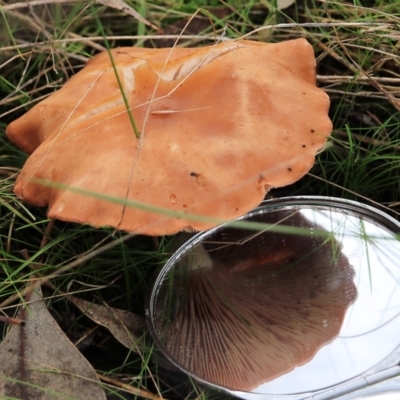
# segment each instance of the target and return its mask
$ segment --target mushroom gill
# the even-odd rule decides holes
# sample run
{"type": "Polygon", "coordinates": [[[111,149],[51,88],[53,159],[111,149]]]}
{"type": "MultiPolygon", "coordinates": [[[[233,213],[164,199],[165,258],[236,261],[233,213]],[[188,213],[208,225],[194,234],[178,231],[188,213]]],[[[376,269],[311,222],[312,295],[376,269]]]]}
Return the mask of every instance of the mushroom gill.
{"type": "Polygon", "coordinates": [[[253,220],[274,224],[281,222],[290,227],[302,227],[310,232],[304,235],[275,232],[271,230],[257,233],[230,228],[223,228],[199,244],[172,269],[158,300],[157,311],[157,329],[170,356],[179,366],[203,380],[231,389],[248,391],[289,371],[306,363],[313,358],[320,348],[335,339],[339,333],[346,311],[356,298],[357,292],[353,282],[354,272],[347,258],[342,254],[340,244],[329,234],[317,236],[315,231],[324,232],[321,228],[310,222],[296,210],[284,210],[255,216],[253,220]]]}

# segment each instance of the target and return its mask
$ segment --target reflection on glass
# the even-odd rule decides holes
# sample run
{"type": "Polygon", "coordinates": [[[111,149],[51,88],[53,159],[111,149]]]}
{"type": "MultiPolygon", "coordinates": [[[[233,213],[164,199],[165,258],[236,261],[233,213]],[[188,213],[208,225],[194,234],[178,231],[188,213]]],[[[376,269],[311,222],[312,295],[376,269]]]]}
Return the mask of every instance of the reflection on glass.
{"type": "Polygon", "coordinates": [[[336,239],[342,243],[342,252],[350,261],[355,273],[354,281],[357,288],[357,298],[347,312],[339,335],[333,342],[322,348],[309,363],[257,388],[257,393],[280,394],[291,394],[318,390],[332,386],[358,376],[382,361],[397,349],[399,351],[400,340],[398,332],[400,331],[400,243],[396,235],[379,222],[337,209],[302,207],[301,213],[310,220],[318,223],[326,229],[334,232],[336,239]]]}
{"type": "MultiPolygon", "coordinates": [[[[218,230],[188,250],[169,272],[159,289],[155,304],[155,316],[156,330],[171,358],[179,365],[199,378],[227,388],[244,391],[250,391],[262,384],[273,380],[312,360],[318,351],[339,336],[346,312],[357,296],[353,267],[343,248],[343,238],[347,233],[340,228],[340,222],[325,215],[321,218],[313,211],[311,216],[294,208],[255,214],[250,220],[271,224],[271,228],[261,232],[229,228],[218,230]],[[278,224],[290,227],[302,227],[301,234],[276,232],[273,226],[278,224]]],[[[359,231],[354,240],[361,237],[359,231]]]]}

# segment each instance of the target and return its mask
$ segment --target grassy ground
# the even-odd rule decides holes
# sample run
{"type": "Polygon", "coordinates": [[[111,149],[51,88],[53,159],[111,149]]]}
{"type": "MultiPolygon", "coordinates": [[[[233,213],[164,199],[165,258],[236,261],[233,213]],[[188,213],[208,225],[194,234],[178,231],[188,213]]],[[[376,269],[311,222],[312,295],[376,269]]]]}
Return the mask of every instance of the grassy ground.
{"type": "MultiPolygon", "coordinates": [[[[41,244],[49,223],[45,210],[22,204],[12,191],[14,178],[28,156],[10,143],[5,134],[7,124],[20,116],[38,102],[62,86],[64,82],[82,68],[91,57],[107,47],[126,46],[164,47],[172,45],[190,18],[192,19],[179,42],[179,46],[194,46],[213,43],[222,33],[234,39],[243,36],[263,42],[278,42],[303,36],[313,45],[318,61],[318,85],[328,93],[331,99],[330,115],[334,125],[331,141],[309,174],[293,186],[273,191],[274,196],[306,194],[343,197],[374,205],[398,219],[400,214],[399,182],[400,150],[400,44],[400,2],[391,0],[298,1],[288,9],[278,11],[275,0],[247,1],[228,0],[132,1],[128,3],[156,27],[151,27],[122,11],[93,2],[59,1],[28,2],[0,1],[0,266],[0,306],[4,315],[13,315],[15,307],[8,299],[20,292],[34,273],[44,277],[57,271],[50,287],[44,288],[49,308],[72,341],[76,341],[96,325],[89,320],[81,317],[79,311],[59,295],[60,291],[79,291],[81,297],[144,315],[144,301],[154,274],[169,255],[172,238],[125,237],[124,233],[56,221],[46,244],[41,244]]],[[[97,328],[89,335],[91,344],[81,348],[96,370],[121,382],[162,394],[167,398],[212,398],[213,394],[204,394],[189,383],[181,393],[163,382],[163,376],[150,360],[151,346],[143,351],[142,356],[127,352],[104,328],[97,328]]]]}

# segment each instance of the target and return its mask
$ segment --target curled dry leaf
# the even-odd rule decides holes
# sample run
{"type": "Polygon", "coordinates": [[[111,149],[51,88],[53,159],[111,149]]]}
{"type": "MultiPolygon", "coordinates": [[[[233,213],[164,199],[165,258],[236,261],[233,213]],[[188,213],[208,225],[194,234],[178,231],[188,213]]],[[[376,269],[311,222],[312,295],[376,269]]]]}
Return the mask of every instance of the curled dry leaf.
{"type": "Polygon", "coordinates": [[[0,345],[0,398],[13,398],[43,400],[52,400],[69,398],[86,400],[91,399],[107,400],[95,371],[89,363],[75,347],[57,324],[47,309],[42,297],[40,286],[38,286],[29,298],[30,303],[26,311],[19,311],[24,314],[25,325],[13,325],[0,345]]]}
{"type": "Polygon", "coordinates": [[[118,341],[126,347],[137,352],[138,344],[139,340],[143,334],[145,327],[145,322],[142,317],[127,311],[100,305],[85,301],[73,296],[68,296],[68,299],[72,302],[88,317],[97,324],[107,328],[118,341]]]}
{"type": "Polygon", "coordinates": [[[48,216],[52,218],[120,229],[150,235],[172,234],[182,230],[206,230],[224,220],[230,220],[244,214],[259,204],[270,188],[288,185],[298,180],[313,166],[316,154],[322,149],[333,127],[328,116],[329,100],[326,94],[316,87],[316,63],[312,47],[304,38],[275,44],[268,44],[249,41],[230,41],[203,48],[174,48],[170,49],[118,48],[111,52],[119,78],[118,82],[108,53],[101,53],[92,60],[61,89],[34,107],[26,114],[8,126],[7,133],[10,139],[31,155],[22,170],[15,184],[15,193],[27,202],[39,206],[48,206],[48,216]],[[151,206],[181,214],[173,216],[109,201],[103,198],[67,189],[77,188],[151,206]],[[136,137],[119,83],[122,87],[140,135],[136,137]],[[192,215],[205,216],[209,219],[193,219],[192,215]],[[61,185],[44,184],[43,180],[61,185]]]}

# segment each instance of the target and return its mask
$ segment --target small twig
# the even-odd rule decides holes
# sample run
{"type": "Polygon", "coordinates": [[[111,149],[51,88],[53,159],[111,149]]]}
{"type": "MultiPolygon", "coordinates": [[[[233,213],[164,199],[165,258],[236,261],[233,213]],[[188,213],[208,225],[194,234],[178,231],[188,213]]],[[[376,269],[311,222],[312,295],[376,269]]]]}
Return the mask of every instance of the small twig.
{"type": "MultiPolygon", "coordinates": [[[[31,90],[27,93],[20,94],[12,97],[5,97],[1,100],[0,101],[0,106],[5,104],[12,103],[13,103],[21,99],[26,98],[28,94],[31,95],[49,88],[48,84],[45,85],[31,90]]],[[[60,78],[60,79],[54,82],[55,85],[58,82],[63,82],[62,78],[60,78]]],[[[25,104],[22,104],[25,106],[26,102],[25,104]]]]}
{"type": "Polygon", "coordinates": [[[4,118],[3,117],[16,111],[19,109],[24,108],[29,105],[33,103],[36,103],[48,97],[51,94],[46,94],[27,102],[22,104],[10,110],[5,112],[2,114],[0,114],[0,119],[4,118]]]}
{"type": "Polygon", "coordinates": [[[99,325],[95,325],[94,327],[89,330],[81,337],[75,342],[74,343],[74,344],[76,347],[97,330],[98,330],[100,326],[99,325]]]}
{"type": "MultiPolygon", "coordinates": [[[[8,11],[7,14],[12,17],[21,21],[22,21],[25,27],[35,32],[35,34],[42,33],[42,28],[34,21],[28,16],[24,14],[14,11],[8,11]]],[[[2,6],[2,11],[7,11],[6,8],[8,6],[2,6]]],[[[27,1],[25,4],[29,4],[27,1]]]]}
{"type": "Polygon", "coordinates": [[[146,390],[136,388],[132,386],[120,381],[120,380],[114,378],[108,377],[99,373],[97,373],[98,378],[102,381],[113,385],[114,386],[121,388],[129,392],[141,397],[152,400],[164,400],[164,398],[154,394],[146,390]]]}
{"type": "Polygon", "coordinates": [[[398,58],[399,57],[394,54],[390,53],[379,49],[380,48],[373,48],[366,46],[357,45],[352,43],[346,43],[346,47],[354,47],[352,48],[367,50],[377,54],[381,54],[388,57],[390,59],[398,58]]]}
{"type": "MultiPolygon", "coordinates": [[[[29,7],[31,10],[35,6],[50,4],[55,4],[62,3],[60,4],[73,3],[80,3],[82,0],[34,0],[28,2],[26,1],[14,4],[2,6],[4,12],[8,12],[11,10],[29,7]]],[[[159,30],[159,28],[153,24],[148,21],[141,15],[135,10],[127,5],[124,9],[124,7],[113,7],[108,0],[95,0],[96,3],[102,4],[108,7],[116,8],[122,11],[127,14],[135,17],[139,21],[151,27],[156,30],[159,30]]]]}
{"type": "Polygon", "coordinates": [[[153,247],[154,245],[155,250],[158,250],[160,247],[160,243],[158,237],[152,237],[153,247]]]}
{"type": "Polygon", "coordinates": [[[4,316],[0,316],[0,321],[7,324],[18,325],[24,325],[25,323],[25,321],[19,318],[16,318],[4,316]]]}
{"type": "Polygon", "coordinates": [[[400,212],[395,211],[389,207],[384,205],[369,198],[351,190],[346,188],[343,186],[336,184],[321,177],[315,175],[311,173],[307,173],[307,175],[324,182],[327,183],[332,186],[336,187],[368,202],[374,205],[378,208],[383,208],[387,210],[392,213],[394,213],[400,216],[400,212]]]}
{"type": "MultiPolygon", "coordinates": [[[[317,75],[317,80],[322,83],[335,83],[364,82],[369,82],[369,78],[365,76],[340,75],[317,75]]],[[[400,78],[378,77],[371,77],[376,81],[382,83],[391,83],[400,85],[400,78]]]]}
{"type": "Polygon", "coordinates": [[[275,29],[298,28],[333,28],[337,27],[356,28],[365,28],[376,27],[387,28],[391,26],[391,24],[385,23],[369,23],[339,22],[329,22],[325,23],[285,23],[270,25],[263,26],[252,31],[242,36],[241,39],[246,38],[251,36],[259,32],[267,30],[275,29]]]}
{"type": "Polygon", "coordinates": [[[40,244],[40,249],[43,249],[46,245],[50,236],[50,234],[54,226],[56,220],[55,219],[51,219],[48,224],[45,230],[42,240],[40,244]]]}
{"type": "Polygon", "coordinates": [[[58,74],[58,72],[55,65],[56,65],[54,53],[58,53],[57,49],[55,47],[53,42],[53,38],[49,32],[47,30],[44,23],[38,16],[35,11],[30,2],[27,2],[29,9],[30,12],[33,17],[34,21],[36,22],[37,26],[39,26],[41,31],[47,39],[51,46],[51,56],[53,68],[53,71],[58,74]]]}
{"type": "MultiPolygon", "coordinates": [[[[31,6],[36,6],[50,4],[55,4],[59,3],[63,4],[68,3],[76,3],[82,1],[80,0],[34,0],[29,2],[31,6]]],[[[4,5],[2,7],[4,11],[9,11],[9,10],[25,8],[29,7],[28,3],[25,1],[17,3],[14,4],[4,5]]]]}
{"type": "MultiPolygon", "coordinates": [[[[106,39],[110,41],[117,40],[155,40],[176,39],[178,38],[186,40],[197,40],[201,41],[206,40],[215,41],[215,36],[208,35],[203,36],[199,35],[174,35],[143,35],[121,36],[101,36],[85,37],[77,38],[59,39],[55,39],[51,42],[55,44],[81,43],[85,43],[95,41],[102,41],[106,39]]],[[[4,52],[12,50],[28,48],[32,47],[36,47],[40,48],[49,46],[49,42],[45,41],[44,42],[24,43],[17,45],[9,46],[5,46],[0,48],[0,52],[4,52]]],[[[222,41],[231,41],[234,39],[227,38],[223,38],[222,41]]]]}
{"type": "Polygon", "coordinates": [[[328,88],[324,88],[324,91],[328,93],[344,95],[358,97],[362,97],[380,99],[387,99],[387,98],[384,94],[369,92],[371,91],[365,91],[353,92],[345,90],[332,89],[328,88]]]}
{"type": "MultiPolygon", "coordinates": [[[[19,93],[24,89],[31,84],[35,84],[35,90],[39,89],[36,85],[37,81],[44,76],[46,76],[46,74],[52,70],[52,67],[48,67],[41,70],[38,75],[26,81],[16,89],[15,89],[10,93],[8,95],[1,99],[0,104],[7,104],[8,101],[14,96],[19,93]]],[[[62,77],[56,81],[53,81],[51,84],[47,83],[43,86],[40,87],[40,89],[51,88],[55,86],[55,83],[60,82],[62,81],[62,77]]],[[[31,58],[34,52],[32,51],[22,54],[27,57],[31,58]]],[[[33,91],[26,93],[29,94],[34,93],[33,91]]]]}
{"type": "Polygon", "coordinates": [[[372,85],[379,91],[384,94],[388,101],[400,112],[400,101],[383,87],[383,86],[372,78],[370,74],[363,69],[353,58],[348,51],[346,47],[342,42],[335,26],[332,26],[339,45],[342,49],[346,56],[351,62],[355,66],[359,73],[367,77],[372,85]]]}
{"type": "Polygon", "coordinates": [[[12,232],[14,227],[15,219],[15,214],[14,214],[11,220],[11,222],[9,228],[7,237],[6,250],[9,255],[11,251],[11,250],[12,232]]]}
{"type": "MultiPolygon", "coordinates": [[[[394,150],[400,152],[400,146],[397,146],[385,141],[371,138],[369,137],[358,134],[352,133],[351,136],[355,139],[363,143],[375,146],[383,146],[394,150]]],[[[348,133],[343,131],[335,131],[335,134],[342,137],[347,138],[348,138],[348,133]]]]}
{"type": "Polygon", "coordinates": [[[330,56],[343,65],[348,69],[354,73],[358,73],[359,72],[357,68],[346,60],[346,59],[341,56],[334,50],[325,44],[319,41],[318,46],[321,48],[330,55],[330,56]]]}
{"type": "MultiPolygon", "coordinates": [[[[89,45],[95,49],[101,52],[106,50],[106,48],[100,44],[96,43],[95,41],[89,40],[85,40],[85,43],[89,45]]],[[[67,32],[66,34],[72,38],[77,39],[79,39],[81,42],[83,39],[87,39],[89,38],[85,38],[80,35],[76,34],[72,32],[67,32]]],[[[86,61],[88,60],[85,56],[86,61]]]]}

